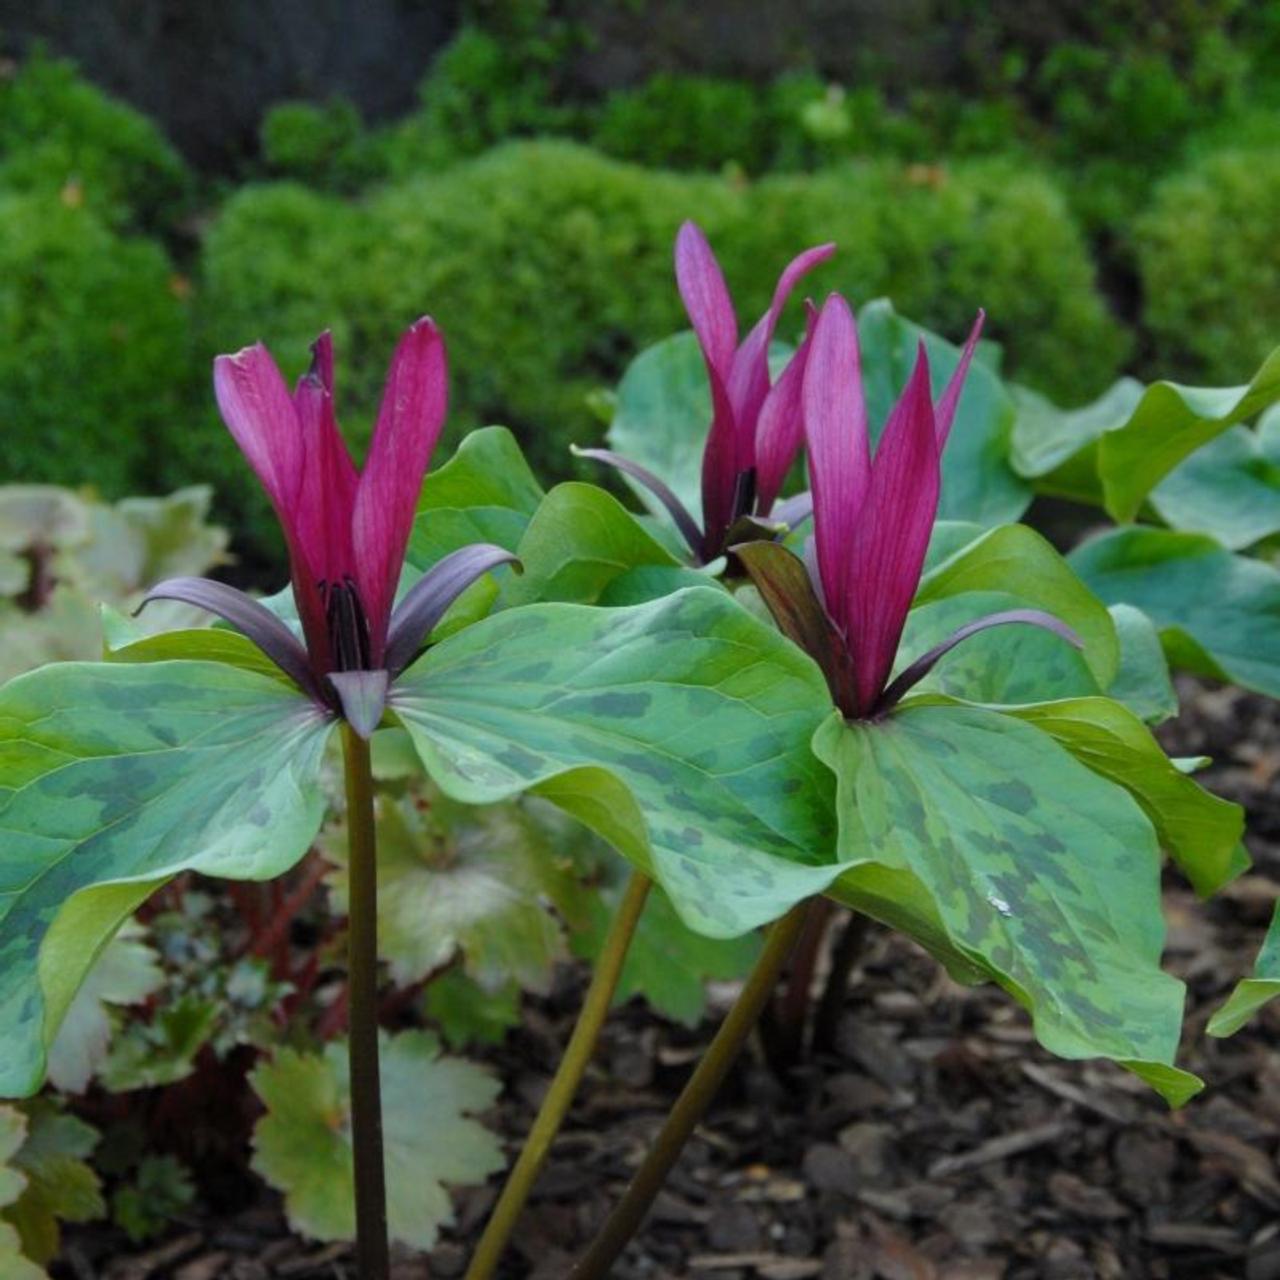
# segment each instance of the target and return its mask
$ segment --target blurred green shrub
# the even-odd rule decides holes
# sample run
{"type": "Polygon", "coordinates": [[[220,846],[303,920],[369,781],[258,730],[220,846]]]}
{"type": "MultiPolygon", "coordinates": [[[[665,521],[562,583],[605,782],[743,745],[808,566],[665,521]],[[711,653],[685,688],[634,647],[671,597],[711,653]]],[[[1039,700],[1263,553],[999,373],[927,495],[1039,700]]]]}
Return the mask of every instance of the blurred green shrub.
{"type": "Polygon", "coordinates": [[[1276,252],[1276,229],[1280,224],[1280,148],[1231,148],[1207,154],[1161,184],[1136,229],[1144,302],[1143,320],[1154,338],[1160,366],[1177,371],[1178,381],[1230,384],[1246,381],[1261,360],[1280,340],[1280,259],[1276,252]]]}
{"type": "Polygon", "coordinates": [[[9,481],[91,483],[112,497],[143,485],[153,454],[189,428],[180,411],[189,378],[188,319],[180,282],[158,244],[115,234],[87,209],[67,206],[56,194],[0,196],[0,436],[5,444],[0,476],[9,481]]]}
{"type": "MultiPolygon", "coordinates": [[[[978,304],[989,308],[992,334],[1006,342],[1009,363],[1019,376],[1061,396],[1081,397],[1108,384],[1124,352],[1125,339],[1097,296],[1084,246],[1050,180],[992,161],[939,169],[889,163],[851,164],[821,174],[772,177],[753,187],[715,177],[643,170],[564,142],[512,143],[444,173],[386,187],[356,207],[288,184],[249,188],[232,197],[207,237],[200,309],[204,355],[266,338],[291,375],[305,368],[308,344],[323,325],[333,323],[339,351],[339,402],[348,433],[359,448],[366,436],[394,340],[415,315],[428,311],[442,323],[449,342],[453,385],[449,440],[486,421],[504,421],[518,432],[533,464],[549,479],[569,471],[568,443],[599,434],[587,402],[592,389],[613,381],[637,349],[686,325],[672,277],[672,242],[681,219],[696,216],[720,252],[745,325],[765,307],[780,267],[802,246],[831,238],[841,251],[811,284],[816,295],[840,286],[858,302],[884,292],[924,323],[956,336],[966,331],[978,304]]],[[[187,432],[172,479],[224,479],[210,471],[220,450],[229,483],[242,492],[249,483],[224,432],[187,432]]]]}
{"type": "Polygon", "coordinates": [[[264,118],[260,133],[262,156],[268,170],[275,176],[300,181],[322,189],[350,193],[385,173],[385,160],[365,130],[358,109],[347,98],[335,97],[322,104],[307,102],[284,102],[272,108],[264,118]]]}
{"type": "Polygon", "coordinates": [[[170,227],[183,208],[190,191],[190,176],[181,158],[149,119],[83,80],[71,62],[50,57],[37,50],[17,67],[0,74],[0,190],[60,196],[70,206],[84,205],[115,227],[154,230],[170,227]]]}

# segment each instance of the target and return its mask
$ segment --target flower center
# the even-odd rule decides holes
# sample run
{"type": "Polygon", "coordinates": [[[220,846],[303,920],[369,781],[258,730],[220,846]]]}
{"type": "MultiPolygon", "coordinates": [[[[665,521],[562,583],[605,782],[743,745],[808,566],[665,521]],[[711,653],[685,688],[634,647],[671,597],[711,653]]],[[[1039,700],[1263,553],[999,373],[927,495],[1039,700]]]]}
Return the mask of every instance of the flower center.
{"type": "Polygon", "coordinates": [[[368,620],[356,586],[351,577],[346,577],[340,582],[319,582],[318,587],[325,610],[326,623],[334,671],[368,670],[371,666],[371,647],[368,620]]]}

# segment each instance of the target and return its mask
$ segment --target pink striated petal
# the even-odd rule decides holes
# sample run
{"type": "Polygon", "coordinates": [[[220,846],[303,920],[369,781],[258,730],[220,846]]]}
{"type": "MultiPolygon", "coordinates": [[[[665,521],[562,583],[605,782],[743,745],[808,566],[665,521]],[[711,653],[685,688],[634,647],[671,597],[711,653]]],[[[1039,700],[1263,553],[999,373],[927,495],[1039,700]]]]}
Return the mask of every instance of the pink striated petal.
{"type": "Polygon", "coordinates": [[[954,420],[959,400],[974,353],[985,322],[985,311],[979,309],[959,361],[936,407],[935,414],[937,438],[940,451],[945,445],[954,420]]]}
{"type": "Polygon", "coordinates": [[[802,389],[803,415],[814,504],[815,537],[823,599],[833,619],[841,627],[847,626],[848,604],[846,593],[850,548],[870,481],[871,464],[856,326],[849,305],[839,294],[832,294],[822,308],[810,339],[802,389]]]}
{"type": "Polygon", "coordinates": [[[326,330],[312,346],[313,361],[310,370],[299,380],[294,395],[305,451],[304,477],[299,501],[298,522],[303,544],[307,549],[317,580],[339,582],[354,575],[354,554],[352,546],[352,518],[358,474],[336,422],[333,377],[334,362],[331,336],[326,330]]]}
{"type": "Polygon", "coordinates": [[[700,553],[704,560],[714,559],[722,551],[724,538],[735,519],[735,496],[738,482],[737,455],[734,419],[724,385],[717,371],[708,363],[708,375],[713,405],[713,417],[703,452],[701,484],[703,519],[703,542],[700,553]]]}
{"type": "Polygon", "coordinates": [[[852,544],[845,590],[848,602],[849,640],[856,659],[858,703],[862,715],[870,711],[889,678],[907,614],[919,582],[939,500],[940,464],[926,353],[921,343],[912,377],[890,414],[876,452],[869,485],[852,544]]]}
{"type": "Polygon", "coordinates": [[[784,270],[777,283],[770,306],[753,328],[735,354],[727,381],[727,388],[735,419],[741,426],[738,465],[741,470],[756,464],[758,432],[754,427],[769,389],[768,349],[783,309],[795,286],[803,276],[834,253],[836,246],[830,243],[811,248],[798,255],[784,270]]]}
{"type": "Polygon", "coordinates": [[[676,237],[675,266],[678,288],[708,365],[727,384],[737,344],[737,321],[730,295],[719,265],[701,229],[693,222],[685,221],[676,237]]]}
{"type": "Polygon", "coordinates": [[[368,620],[373,666],[381,664],[392,605],[425,472],[442,427],[447,407],[447,370],[443,337],[430,317],[418,320],[401,340],[392,359],[369,453],[355,496],[352,530],[358,585],[368,620]]]}
{"type": "Polygon", "coordinates": [[[802,443],[803,431],[803,384],[810,342],[806,339],[797,350],[765,398],[757,420],[756,437],[757,498],[756,513],[761,516],[769,515],[802,443]]]}

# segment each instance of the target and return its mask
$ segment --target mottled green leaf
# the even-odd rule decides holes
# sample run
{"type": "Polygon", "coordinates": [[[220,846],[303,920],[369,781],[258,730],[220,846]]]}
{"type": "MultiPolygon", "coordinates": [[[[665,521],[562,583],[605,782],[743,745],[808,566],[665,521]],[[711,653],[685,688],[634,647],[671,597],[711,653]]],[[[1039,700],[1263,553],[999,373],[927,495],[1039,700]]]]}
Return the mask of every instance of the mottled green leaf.
{"type": "Polygon", "coordinates": [[[1248,866],[1240,863],[1238,852],[1245,821],[1242,808],[1210,793],[1174,765],[1136,715],[1110,698],[1068,698],[1036,705],[1006,708],[1007,712],[1049,734],[1090,769],[1131,792],[1155,828],[1163,846],[1202,897],[1216,892],[1248,866]]]}
{"type": "Polygon", "coordinates": [[[1110,1057],[1147,1079],[1175,1105],[1192,1095],[1200,1082],[1170,1067],[1177,1047],[1183,1000],[1182,984],[1159,969],[1164,931],[1160,910],[1160,860],[1155,830],[1128,793],[1090,771],[1045,732],[993,710],[923,699],[907,703],[880,723],[846,723],[833,716],[817,733],[813,749],[838,775],[841,857],[906,874],[902,888],[926,893],[931,911],[955,949],[1029,1008],[1039,1041],[1061,1057],[1110,1057]]]}
{"type": "MultiPolygon", "coordinates": [[[[463,1060],[440,1056],[436,1037],[420,1030],[382,1037],[381,1074],[388,1227],[391,1238],[417,1249],[432,1249],[440,1227],[453,1224],[453,1207],[445,1185],[474,1185],[504,1166],[497,1139],[470,1116],[491,1106],[501,1087],[485,1070],[463,1060]]],[[[285,1195],[285,1211],[294,1229],[319,1240],[345,1240],[354,1238],[353,1174],[350,1123],[350,1090],[346,1043],[330,1043],[320,1055],[285,1049],[254,1071],[249,1079],[268,1110],[255,1128],[253,1168],[285,1195]]]]}
{"type": "Polygon", "coordinates": [[[48,1080],[63,1092],[82,1093],[106,1056],[112,1032],[110,1007],[141,1003],[157,990],[164,979],[156,952],[147,944],[145,930],[134,922],[128,922],[102,951],[70,1004],[48,1052],[48,1080]]]}
{"type": "Polygon", "coordinates": [[[1178,701],[1157,629],[1149,617],[1139,609],[1127,604],[1113,604],[1109,609],[1120,645],[1120,663],[1114,680],[1106,691],[1108,696],[1121,702],[1148,724],[1159,724],[1177,714],[1178,701]]]}
{"type": "Polygon", "coordinates": [[[717,590],[695,587],[638,607],[604,610],[564,604],[535,605],[494,615],[428,651],[393,690],[392,706],[411,733],[434,781],[461,801],[483,804],[533,789],[576,816],[663,884],[687,925],[713,936],[736,936],[781,914],[794,902],[822,890],[839,871],[832,858],[831,778],[810,754],[809,737],[831,709],[825,683],[813,662],[717,590]]]}
{"type": "MultiPolygon", "coordinates": [[[[1024,525],[1005,525],[963,546],[926,572],[917,591],[914,608],[968,592],[999,592],[1007,599],[1051,613],[1072,628],[1084,643],[1083,658],[1101,690],[1108,688],[1119,666],[1119,647],[1114,624],[1103,603],[1095,597],[1068,564],[1042,536],[1024,525]]],[[[974,618],[986,610],[976,607],[974,618]]]]}
{"type": "Polygon", "coordinates": [[[1280,903],[1278,903],[1255,962],[1253,975],[1238,982],[1230,997],[1214,1013],[1207,1027],[1208,1034],[1217,1037],[1230,1037],[1243,1026],[1265,1005],[1280,994],[1280,903]]]}
{"type": "Polygon", "coordinates": [[[426,476],[407,556],[410,565],[420,571],[428,568],[449,553],[472,543],[489,542],[514,552],[529,521],[543,497],[543,491],[531,471],[512,433],[503,427],[489,427],[469,433],[449,462],[426,476]]]}
{"type": "Polygon", "coordinates": [[[1274,408],[1265,414],[1255,430],[1238,425],[1197,450],[1163,479],[1150,495],[1151,505],[1162,520],[1172,528],[1209,534],[1231,550],[1242,549],[1280,532],[1280,411],[1274,408]]]}
{"type": "MultiPolygon", "coordinates": [[[[976,360],[971,366],[942,460],[942,483],[939,515],[941,519],[973,521],[986,527],[1017,520],[1031,502],[1031,486],[1009,466],[1008,455],[1015,414],[1014,404],[996,373],[986,364],[976,360]]],[[[858,333],[869,419],[876,437],[911,374],[920,341],[925,345],[935,397],[940,396],[961,355],[960,347],[896,314],[889,300],[879,299],[866,304],[858,314],[858,333]]]]}
{"type": "Polygon", "coordinates": [[[103,610],[103,625],[106,647],[103,656],[108,662],[143,663],[177,660],[220,662],[264,675],[293,687],[293,683],[283,670],[268,658],[259,647],[241,633],[222,626],[168,631],[156,634],[129,637],[118,626],[119,615],[103,610]]]}
{"type": "Polygon", "coordinates": [[[1232,681],[1274,697],[1280,696],[1280,571],[1261,561],[1234,555],[1207,536],[1145,527],[1118,529],[1084,543],[1069,555],[1070,564],[1090,588],[1108,604],[1129,604],[1144,611],[1157,626],[1170,664],[1210,677],[1232,681]]]}
{"type": "MultiPolygon", "coordinates": [[[[403,987],[422,980],[461,954],[467,974],[487,990],[496,990],[514,979],[525,989],[546,992],[555,962],[567,954],[562,927],[549,907],[573,914],[579,892],[571,860],[554,846],[532,816],[513,804],[479,807],[461,805],[422,785],[398,796],[377,796],[379,953],[389,964],[393,980],[403,987]]],[[[325,840],[325,852],[340,866],[329,879],[338,911],[347,911],[346,826],[338,823],[325,840]]]]}
{"type": "Polygon", "coordinates": [[[323,807],[318,767],[333,722],[302,696],[274,680],[221,663],[167,662],[143,665],[74,663],[43,668],[0,688],[0,1094],[23,1094],[37,1087],[45,1069],[45,1051],[86,973],[114,930],[153,887],[183,869],[236,878],[265,879],[281,873],[299,859],[315,837],[323,807]],[[63,914],[75,921],[75,929],[60,924],[63,914]]]}

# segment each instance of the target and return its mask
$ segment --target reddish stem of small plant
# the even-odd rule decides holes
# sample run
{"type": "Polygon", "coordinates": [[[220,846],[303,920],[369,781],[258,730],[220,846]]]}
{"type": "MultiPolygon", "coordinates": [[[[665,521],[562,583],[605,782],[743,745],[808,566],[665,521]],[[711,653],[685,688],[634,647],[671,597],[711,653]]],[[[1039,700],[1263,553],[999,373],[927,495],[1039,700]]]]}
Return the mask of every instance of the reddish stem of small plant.
{"type": "Polygon", "coordinates": [[[293,922],[311,901],[329,866],[313,852],[304,865],[303,875],[291,893],[282,900],[270,919],[251,939],[247,950],[254,956],[275,958],[276,977],[283,977],[289,970],[287,948],[289,930],[293,922]],[[280,948],[287,946],[282,958],[280,948]],[[282,969],[279,963],[283,957],[282,969]]]}

